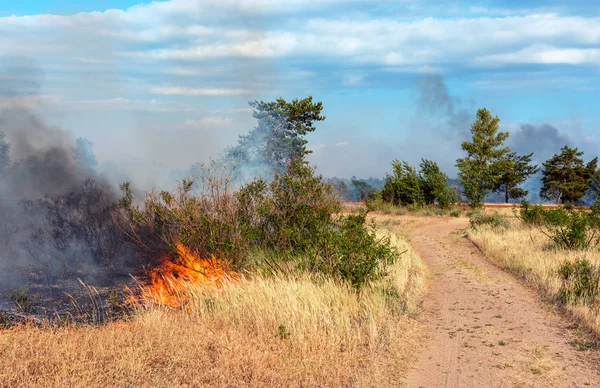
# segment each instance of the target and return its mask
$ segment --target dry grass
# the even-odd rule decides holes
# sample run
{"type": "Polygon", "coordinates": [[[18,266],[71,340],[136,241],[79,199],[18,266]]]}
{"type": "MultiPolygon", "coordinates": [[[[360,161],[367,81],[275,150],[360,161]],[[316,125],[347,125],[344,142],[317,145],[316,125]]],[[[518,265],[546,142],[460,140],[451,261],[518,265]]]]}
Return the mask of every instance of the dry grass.
{"type": "MultiPolygon", "coordinates": [[[[535,228],[530,228],[513,218],[509,230],[502,232],[495,231],[485,227],[469,233],[470,238],[483,250],[487,257],[501,267],[510,271],[538,288],[551,299],[555,299],[559,293],[562,282],[558,269],[567,260],[573,261],[577,258],[585,257],[595,264],[600,265],[600,255],[597,249],[586,251],[569,251],[553,249],[548,242],[548,237],[535,228]]],[[[600,312],[599,307],[581,304],[568,304],[566,309],[592,329],[596,334],[600,336],[600,312]]]]}
{"type": "Polygon", "coordinates": [[[393,236],[401,251],[408,250],[392,269],[390,276],[358,295],[345,286],[332,280],[301,275],[293,277],[249,277],[238,284],[225,285],[222,289],[193,294],[191,309],[184,311],[169,311],[155,307],[141,312],[130,321],[99,326],[40,329],[25,327],[0,332],[0,386],[349,386],[398,385],[406,374],[408,364],[414,356],[421,332],[409,313],[415,310],[417,300],[424,290],[424,269],[418,257],[403,239],[393,236]]]}

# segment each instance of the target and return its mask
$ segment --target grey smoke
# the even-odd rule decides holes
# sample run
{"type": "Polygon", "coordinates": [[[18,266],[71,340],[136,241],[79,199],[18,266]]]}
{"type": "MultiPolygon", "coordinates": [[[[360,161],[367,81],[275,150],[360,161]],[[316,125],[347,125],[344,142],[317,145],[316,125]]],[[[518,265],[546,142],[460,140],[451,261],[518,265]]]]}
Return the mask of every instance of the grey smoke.
{"type": "Polygon", "coordinates": [[[445,135],[447,139],[463,141],[469,138],[469,133],[470,123],[473,119],[475,113],[466,107],[462,100],[458,97],[451,95],[445,80],[442,76],[436,75],[422,78],[416,83],[418,112],[420,116],[432,117],[436,117],[442,120],[443,125],[440,132],[445,135]]]}
{"type": "Polygon", "coordinates": [[[512,149],[521,155],[525,154],[534,153],[532,160],[540,163],[550,158],[555,154],[559,153],[561,148],[566,145],[573,146],[571,139],[566,135],[562,133],[555,127],[548,124],[544,124],[537,126],[530,124],[523,124],[517,131],[513,131],[510,136],[508,142],[512,149]]]}

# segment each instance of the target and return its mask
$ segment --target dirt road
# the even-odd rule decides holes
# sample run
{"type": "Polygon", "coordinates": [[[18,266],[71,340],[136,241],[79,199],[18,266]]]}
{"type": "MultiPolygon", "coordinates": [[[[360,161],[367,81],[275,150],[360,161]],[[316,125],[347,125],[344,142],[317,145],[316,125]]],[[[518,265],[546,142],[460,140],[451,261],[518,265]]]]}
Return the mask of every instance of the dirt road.
{"type": "Polygon", "coordinates": [[[600,387],[600,368],[597,351],[580,351],[569,343],[573,334],[568,322],[539,300],[539,296],[510,275],[489,263],[460,231],[468,226],[466,219],[430,218],[414,221],[412,226],[403,229],[409,231],[408,237],[431,271],[431,288],[423,303],[423,318],[429,338],[408,379],[408,387],[600,387]]]}

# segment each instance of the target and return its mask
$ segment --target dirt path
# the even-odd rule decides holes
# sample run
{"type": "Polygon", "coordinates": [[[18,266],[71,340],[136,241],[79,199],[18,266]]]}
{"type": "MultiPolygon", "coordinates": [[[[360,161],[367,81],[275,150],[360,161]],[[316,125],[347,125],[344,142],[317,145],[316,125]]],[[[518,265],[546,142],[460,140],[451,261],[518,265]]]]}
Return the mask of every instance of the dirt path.
{"type": "Polygon", "coordinates": [[[513,277],[486,261],[475,247],[458,232],[469,224],[465,219],[438,219],[431,217],[408,228],[410,241],[432,271],[431,290],[423,302],[425,323],[430,337],[408,379],[408,387],[600,387],[600,367],[596,352],[582,352],[569,345],[569,323],[538,301],[539,297],[513,277]]]}

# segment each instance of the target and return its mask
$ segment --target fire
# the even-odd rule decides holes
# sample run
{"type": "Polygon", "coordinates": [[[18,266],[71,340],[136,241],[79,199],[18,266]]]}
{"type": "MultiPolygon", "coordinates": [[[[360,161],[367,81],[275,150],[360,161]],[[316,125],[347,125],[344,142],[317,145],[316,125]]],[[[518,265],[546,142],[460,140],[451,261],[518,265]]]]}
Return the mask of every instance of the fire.
{"type": "Polygon", "coordinates": [[[139,294],[134,298],[133,302],[164,305],[175,308],[179,307],[185,301],[190,290],[196,291],[203,287],[221,287],[226,279],[238,281],[240,277],[236,272],[228,271],[226,264],[218,260],[214,256],[209,259],[203,259],[194,254],[188,247],[177,241],[176,246],[177,256],[173,256],[166,254],[159,259],[157,265],[147,270],[148,283],[140,287],[139,294]]]}

